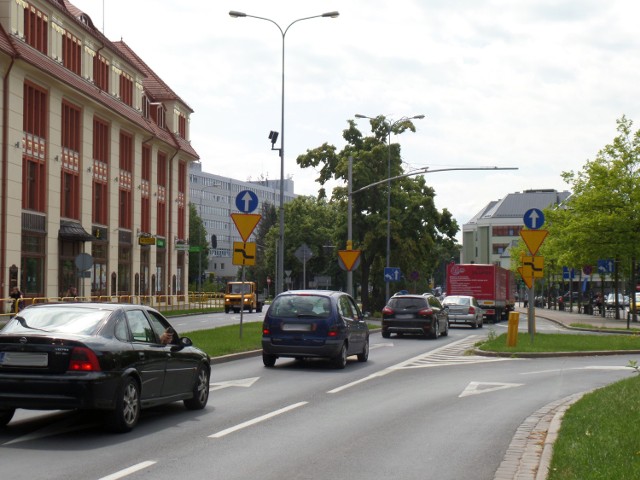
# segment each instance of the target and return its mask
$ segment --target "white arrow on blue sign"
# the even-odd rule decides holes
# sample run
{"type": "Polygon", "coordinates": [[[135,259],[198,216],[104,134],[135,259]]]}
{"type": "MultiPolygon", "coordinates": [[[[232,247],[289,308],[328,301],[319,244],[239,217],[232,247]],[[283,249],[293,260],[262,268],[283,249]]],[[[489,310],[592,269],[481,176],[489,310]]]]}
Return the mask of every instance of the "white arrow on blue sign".
{"type": "Polygon", "coordinates": [[[258,203],[258,198],[256,194],[252,191],[248,190],[243,190],[238,193],[235,200],[236,207],[240,213],[251,213],[257,209],[258,203]]]}
{"type": "Polygon", "coordinates": [[[525,212],[523,219],[526,227],[533,230],[539,229],[544,223],[545,218],[543,212],[539,209],[535,208],[531,208],[525,212]]]}
{"type": "Polygon", "coordinates": [[[401,271],[401,269],[397,267],[385,267],[384,270],[384,281],[387,282],[396,282],[400,281],[402,276],[401,271]]]}

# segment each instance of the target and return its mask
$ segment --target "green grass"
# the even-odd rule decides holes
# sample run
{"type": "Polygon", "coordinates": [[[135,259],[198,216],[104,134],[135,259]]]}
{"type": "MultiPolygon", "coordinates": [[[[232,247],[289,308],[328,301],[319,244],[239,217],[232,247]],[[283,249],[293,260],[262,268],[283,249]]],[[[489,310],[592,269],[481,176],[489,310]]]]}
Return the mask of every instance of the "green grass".
{"type": "Polygon", "coordinates": [[[554,445],[554,450],[548,480],[631,480],[640,478],[640,444],[636,428],[640,423],[640,377],[634,376],[588,394],[569,408],[563,418],[558,438],[554,445]]]}
{"type": "Polygon", "coordinates": [[[247,323],[243,323],[242,334],[242,339],[240,336],[240,325],[225,326],[207,330],[202,330],[187,332],[180,335],[189,337],[197,347],[203,350],[212,357],[214,357],[260,349],[261,348],[262,326],[262,322],[251,322],[247,323]]]}
{"type": "Polygon", "coordinates": [[[533,344],[529,333],[519,333],[516,347],[507,347],[507,334],[502,334],[479,345],[480,350],[492,351],[506,353],[516,353],[520,352],[527,353],[558,352],[581,352],[611,350],[640,350],[640,335],[597,335],[547,334],[535,333],[533,344]]]}

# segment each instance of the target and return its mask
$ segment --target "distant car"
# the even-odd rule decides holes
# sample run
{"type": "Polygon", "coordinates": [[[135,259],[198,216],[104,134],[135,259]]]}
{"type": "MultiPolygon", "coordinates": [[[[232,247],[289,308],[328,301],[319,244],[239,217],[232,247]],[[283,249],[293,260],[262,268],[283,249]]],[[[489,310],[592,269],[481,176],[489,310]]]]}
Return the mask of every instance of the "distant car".
{"type": "Polygon", "coordinates": [[[0,332],[0,427],[7,425],[18,408],[44,410],[85,409],[105,411],[105,426],[113,431],[124,432],[132,430],[139,420],[141,409],[182,400],[187,409],[204,409],[209,397],[210,359],[206,353],[193,346],[190,338],[178,336],[169,323],[158,311],[146,306],[96,303],[60,303],[29,306],[12,318],[0,332]],[[171,343],[163,334],[168,331],[173,333],[171,343]]]}
{"type": "Polygon", "coordinates": [[[300,290],[281,293],[273,301],[264,317],[262,341],[263,362],[266,367],[273,367],[279,357],[287,357],[299,359],[312,358],[329,358],[336,368],[345,368],[348,356],[357,355],[358,361],[367,362],[369,353],[369,329],[359,308],[351,296],[346,293],[322,290],[300,290]]]}
{"type": "Polygon", "coordinates": [[[431,294],[421,295],[396,295],[390,298],[387,304],[382,311],[382,334],[383,338],[389,338],[392,333],[399,335],[408,334],[417,334],[436,339],[439,335],[448,336],[449,324],[447,311],[437,297],[431,294]]]}
{"type": "Polygon", "coordinates": [[[449,324],[464,324],[468,325],[472,328],[483,328],[484,314],[482,308],[480,307],[476,298],[472,296],[460,295],[452,295],[443,300],[443,305],[448,311],[449,324]]]}
{"type": "MultiPolygon", "coordinates": [[[[605,304],[606,308],[611,309],[616,308],[616,298],[615,293],[611,293],[606,296],[605,300],[605,304]]],[[[629,304],[629,299],[622,294],[618,294],[618,308],[623,308],[629,304]]]]}

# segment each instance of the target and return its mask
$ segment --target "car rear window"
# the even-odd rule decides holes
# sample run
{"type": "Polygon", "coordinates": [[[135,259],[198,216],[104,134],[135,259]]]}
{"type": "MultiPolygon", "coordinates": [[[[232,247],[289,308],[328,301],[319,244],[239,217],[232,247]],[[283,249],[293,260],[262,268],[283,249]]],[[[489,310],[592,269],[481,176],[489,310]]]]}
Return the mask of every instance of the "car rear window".
{"type": "Polygon", "coordinates": [[[454,305],[469,305],[470,301],[470,297],[448,297],[444,299],[444,304],[454,305]]]}
{"type": "Polygon", "coordinates": [[[329,318],[331,311],[331,307],[330,298],[318,295],[284,295],[276,297],[269,310],[269,315],[280,317],[293,317],[308,316],[322,318],[329,318]]]}
{"type": "Polygon", "coordinates": [[[421,308],[427,305],[427,300],[423,297],[400,297],[394,298],[392,297],[389,301],[389,307],[396,309],[404,309],[421,308]]]}
{"type": "Polygon", "coordinates": [[[84,335],[91,335],[95,333],[102,320],[111,314],[111,311],[92,308],[85,308],[74,306],[73,308],[55,307],[49,308],[45,307],[27,308],[9,322],[1,332],[6,333],[35,333],[39,332],[54,333],[68,333],[84,335]]]}

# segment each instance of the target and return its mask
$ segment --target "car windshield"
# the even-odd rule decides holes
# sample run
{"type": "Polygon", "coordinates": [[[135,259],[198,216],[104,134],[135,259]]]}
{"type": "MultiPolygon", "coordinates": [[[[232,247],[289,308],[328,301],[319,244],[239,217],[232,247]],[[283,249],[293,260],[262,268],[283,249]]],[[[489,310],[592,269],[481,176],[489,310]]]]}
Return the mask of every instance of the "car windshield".
{"type": "Polygon", "coordinates": [[[401,310],[411,309],[424,308],[427,302],[425,298],[415,297],[392,297],[389,301],[389,307],[393,309],[403,309],[401,310]]]}
{"type": "Polygon", "coordinates": [[[50,333],[68,333],[84,335],[93,335],[101,321],[109,315],[112,311],[93,308],[84,308],[76,305],[72,308],[56,307],[49,308],[45,307],[27,308],[9,322],[2,331],[2,333],[18,334],[43,332],[50,333]]]}
{"type": "Polygon", "coordinates": [[[320,318],[328,318],[330,315],[330,301],[328,297],[317,295],[284,295],[276,297],[269,310],[270,315],[278,317],[301,317],[308,316],[320,318]]]}
{"type": "Polygon", "coordinates": [[[470,303],[470,298],[468,297],[462,297],[452,296],[445,298],[445,299],[443,303],[446,305],[469,305],[470,303]]]}

